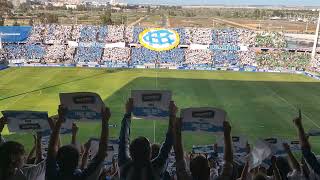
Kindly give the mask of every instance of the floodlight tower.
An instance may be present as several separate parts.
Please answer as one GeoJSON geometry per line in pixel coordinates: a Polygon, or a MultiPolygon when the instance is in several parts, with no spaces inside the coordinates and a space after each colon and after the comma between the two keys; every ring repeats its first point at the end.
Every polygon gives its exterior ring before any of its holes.
{"type": "Polygon", "coordinates": [[[320,9],[317,11],[319,11],[319,15],[316,29],[316,33],[315,34],[313,47],[312,52],[312,60],[315,60],[316,50],[319,38],[320,24],[320,9]]]}

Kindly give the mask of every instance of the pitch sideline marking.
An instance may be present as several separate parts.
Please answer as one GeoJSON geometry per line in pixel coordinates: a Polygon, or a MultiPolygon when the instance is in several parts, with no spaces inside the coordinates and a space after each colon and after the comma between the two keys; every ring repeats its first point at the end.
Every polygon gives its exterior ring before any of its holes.
{"type": "MultiPolygon", "coordinates": [[[[290,106],[296,111],[298,109],[287,100],[274,91],[272,88],[270,88],[278,98],[282,100],[282,101],[286,103],[290,106]]],[[[320,128],[320,126],[316,123],[304,113],[303,112],[302,110],[302,115],[306,117],[310,122],[311,120],[312,124],[313,124],[317,127],[320,128]]]]}

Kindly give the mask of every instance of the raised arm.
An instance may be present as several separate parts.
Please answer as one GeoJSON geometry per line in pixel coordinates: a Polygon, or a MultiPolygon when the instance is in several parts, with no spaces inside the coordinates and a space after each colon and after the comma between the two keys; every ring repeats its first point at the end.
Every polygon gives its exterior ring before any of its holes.
{"type": "MultiPolygon", "coordinates": [[[[54,128],[57,120],[55,120],[53,116],[51,117],[50,118],[49,116],[48,121],[51,131],[53,131],[54,128]]],[[[60,134],[57,136],[59,136],[58,139],[58,148],[62,147],[61,146],[60,134]]]]}
{"type": "Polygon", "coordinates": [[[171,101],[169,107],[169,123],[165,141],[160,148],[158,156],[152,161],[152,163],[155,167],[162,168],[166,162],[167,159],[170,152],[171,151],[174,139],[173,128],[176,118],[176,116],[178,109],[175,104],[174,101],[171,101]]]}
{"type": "Polygon", "coordinates": [[[82,157],[80,169],[84,169],[86,168],[89,154],[90,146],[91,146],[91,142],[90,140],[88,141],[84,144],[84,152],[82,157]]]}
{"type": "Polygon", "coordinates": [[[98,152],[97,153],[90,163],[87,168],[82,171],[83,173],[83,177],[88,177],[94,173],[97,170],[104,160],[107,154],[108,140],[108,135],[109,129],[108,122],[111,116],[111,113],[109,108],[107,107],[103,108],[102,108],[101,112],[102,116],[102,123],[100,139],[98,152]]]}
{"type": "Polygon", "coordinates": [[[288,161],[290,162],[292,169],[300,172],[301,170],[300,164],[299,163],[293,154],[291,150],[289,145],[286,143],[284,143],[283,146],[285,150],[288,155],[288,161]]]}
{"type": "Polygon", "coordinates": [[[51,118],[49,118],[49,124],[53,125],[51,134],[48,147],[47,157],[45,163],[46,161],[45,175],[47,180],[53,180],[58,178],[59,170],[58,166],[57,165],[56,158],[59,147],[59,137],[60,129],[62,124],[65,120],[65,118],[66,108],[62,106],[64,105],[59,105],[58,112],[58,119],[54,124],[51,118]]]}
{"type": "Polygon", "coordinates": [[[98,161],[103,161],[107,154],[108,143],[108,139],[109,127],[108,122],[111,116],[111,113],[109,108],[107,107],[105,108],[103,108],[101,113],[102,115],[102,126],[100,138],[99,148],[97,154],[98,161]]]}
{"type": "Polygon", "coordinates": [[[58,114],[58,119],[55,124],[52,131],[49,142],[48,149],[48,158],[52,158],[55,159],[59,148],[58,141],[59,143],[59,137],[60,129],[62,124],[65,120],[65,116],[66,108],[62,106],[64,105],[59,105],[58,114]]]}
{"type": "Polygon", "coordinates": [[[71,144],[75,146],[76,146],[77,138],[77,134],[79,129],[76,123],[73,123],[72,126],[72,137],[71,144]]]}
{"type": "Polygon", "coordinates": [[[30,164],[35,164],[35,161],[31,162],[32,159],[34,155],[36,148],[37,144],[36,135],[33,135],[34,140],[34,144],[28,155],[27,159],[27,163],[30,164]]]}
{"type": "Polygon", "coordinates": [[[225,179],[227,177],[230,178],[234,178],[232,177],[233,165],[233,150],[232,146],[231,131],[231,127],[228,121],[224,121],[223,123],[224,131],[224,145],[225,143],[224,151],[224,160],[225,162],[223,166],[222,175],[225,179]]]}
{"type": "Polygon", "coordinates": [[[119,167],[120,167],[126,163],[130,158],[129,152],[130,134],[131,116],[131,114],[133,110],[133,99],[131,98],[127,101],[126,105],[125,112],[123,119],[121,123],[121,127],[119,141],[118,159],[119,167]]]}
{"type": "Polygon", "coordinates": [[[3,130],[5,126],[6,123],[7,125],[7,122],[5,118],[3,117],[1,117],[0,120],[0,145],[5,142],[5,141],[2,136],[3,135],[1,135],[3,130]]]}
{"type": "Polygon", "coordinates": [[[241,174],[241,178],[240,176],[239,180],[247,180],[248,178],[249,165],[248,160],[245,165],[241,174]]]}
{"type": "Polygon", "coordinates": [[[282,178],[279,170],[277,166],[277,162],[276,164],[277,160],[277,159],[274,155],[271,159],[272,164],[272,168],[274,177],[274,180],[282,180],[282,178]]]}
{"type": "Polygon", "coordinates": [[[298,117],[296,117],[293,121],[296,127],[297,127],[298,133],[299,138],[301,147],[302,149],[306,149],[311,150],[311,147],[307,137],[304,130],[302,123],[302,118],[301,111],[299,108],[298,117]]]}
{"type": "Polygon", "coordinates": [[[36,156],[35,163],[37,164],[39,163],[43,160],[42,155],[42,151],[41,144],[42,134],[39,132],[38,131],[36,138],[36,156]]]}
{"type": "Polygon", "coordinates": [[[316,156],[311,152],[311,146],[305,133],[305,131],[302,124],[302,118],[301,111],[299,108],[299,112],[298,117],[293,120],[294,123],[297,128],[298,132],[299,139],[302,151],[303,156],[305,160],[310,166],[314,171],[316,173],[319,175],[320,175],[320,164],[317,160],[316,156]]]}
{"type": "Polygon", "coordinates": [[[176,118],[174,132],[174,137],[175,139],[174,143],[174,147],[176,163],[176,167],[177,179],[180,180],[190,180],[192,179],[191,175],[187,172],[186,168],[186,164],[184,158],[184,153],[182,143],[181,131],[182,123],[182,118],[176,118]]]}
{"type": "Polygon", "coordinates": [[[225,143],[224,152],[224,158],[225,162],[229,163],[233,163],[233,150],[232,146],[231,131],[231,127],[228,121],[224,121],[223,125],[224,127],[224,145],[225,143]]]}

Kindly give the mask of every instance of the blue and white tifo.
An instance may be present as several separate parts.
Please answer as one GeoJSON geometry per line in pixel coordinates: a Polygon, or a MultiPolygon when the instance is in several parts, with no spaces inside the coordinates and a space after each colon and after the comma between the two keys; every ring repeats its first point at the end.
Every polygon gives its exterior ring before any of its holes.
{"type": "Polygon", "coordinates": [[[180,39],[179,35],[175,30],[160,28],[151,28],[145,30],[139,34],[139,38],[140,44],[141,44],[146,48],[156,51],[163,51],[170,50],[175,48],[179,45],[180,41],[180,39]]]}
{"type": "Polygon", "coordinates": [[[223,29],[190,27],[174,28],[148,28],[137,26],[117,26],[111,25],[105,26],[77,25],[38,24],[33,26],[24,26],[14,27],[0,26],[1,45],[0,50],[0,70],[11,66],[74,67],[119,68],[151,68],[211,70],[222,70],[268,72],[284,72],[301,73],[319,79],[320,65],[320,48],[312,59],[310,48],[290,48],[289,43],[290,41],[283,32],[271,32],[259,31],[237,28],[227,28],[223,29]]]}

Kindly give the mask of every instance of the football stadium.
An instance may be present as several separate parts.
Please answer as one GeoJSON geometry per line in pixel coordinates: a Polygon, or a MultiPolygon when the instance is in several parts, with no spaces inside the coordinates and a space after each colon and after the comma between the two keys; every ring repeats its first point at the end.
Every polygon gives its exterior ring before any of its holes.
{"type": "MultiPolygon", "coordinates": [[[[151,15],[158,11],[162,13],[165,6],[148,6],[147,15],[138,17],[134,23],[127,24],[53,23],[43,22],[26,25],[7,24],[0,27],[0,180],[23,179],[30,180],[59,179],[114,179],[129,180],[174,179],[181,180],[194,179],[201,180],[232,179],[320,180],[320,119],[320,29],[320,11],[308,24],[316,26],[308,31],[294,33],[282,30],[268,30],[234,22],[229,19],[215,19],[212,27],[187,26],[187,21],[175,22],[176,17],[169,7],[168,15],[151,15]],[[184,26],[178,27],[171,24],[184,22],[184,26]],[[299,41],[308,42],[307,47],[299,41]]],[[[111,1],[109,5],[130,12],[130,8],[111,1]]],[[[9,11],[0,11],[0,17],[11,18],[9,11]]],[[[146,5],[136,7],[135,14],[140,9],[146,10],[146,5]]],[[[30,7],[38,10],[42,5],[37,3],[30,7]]],[[[75,9],[70,11],[64,3],[67,13],[77,13],[75,9]]],[[[87,4],[75,7],[100,7],[87,4]]],[[[190,18],[190,24],[202,21],[190,18]]],[[[272,22],[280,20],[273,16],[272,22]]],[[[57,6],[49,6],[64,11],[57,6]]],[[[194,11],[202,11],[197,6],[194,11]]],[[[119,13],[113,9],[112,13],[119,13]]]]}

